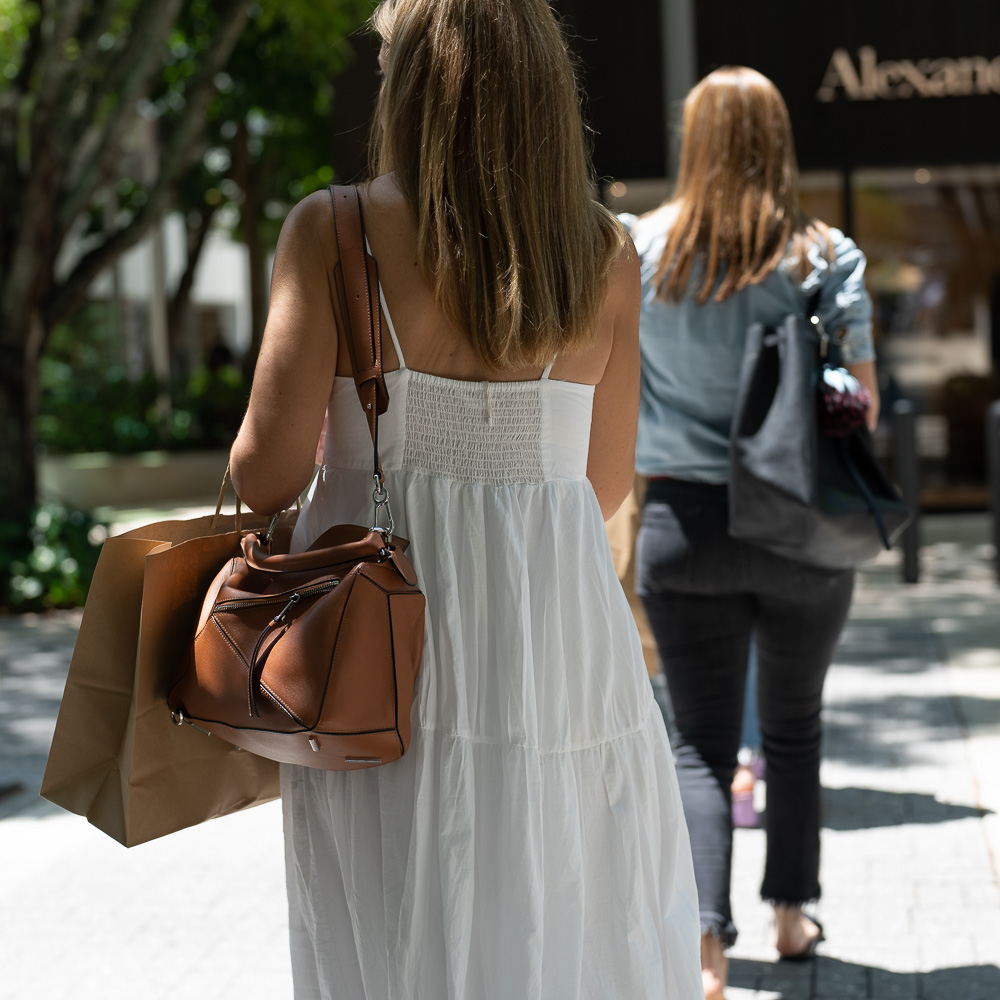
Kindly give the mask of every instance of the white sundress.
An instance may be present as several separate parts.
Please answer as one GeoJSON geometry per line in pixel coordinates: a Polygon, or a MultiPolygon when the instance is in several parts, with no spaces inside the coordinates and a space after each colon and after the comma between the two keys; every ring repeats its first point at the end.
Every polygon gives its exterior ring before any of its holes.
{"type": "MultiPolygon", "coordinates": [[[[651,694],[638,634],[614,569],[599,505],[586,473],[594,387],[549,379],[523,382],[463,382],[408,369],[382,297],[383,314],[402,367],[386,374],[391,403],[379,426],[380,450],[397,531],[411,541],[409,552],[427,599],[426,637],[412,712],[412,743],[400,762],[365,770],[336,773],[282,764],[282,788],[295,1000],[700,1000],[699,919],[689,844],[664,724],[651,694]]],[[[371,443],[352,378],[335,378],[323,464],[297,525],[292,550],[303,550],[331,523],[371,523],[371,443]]]]}

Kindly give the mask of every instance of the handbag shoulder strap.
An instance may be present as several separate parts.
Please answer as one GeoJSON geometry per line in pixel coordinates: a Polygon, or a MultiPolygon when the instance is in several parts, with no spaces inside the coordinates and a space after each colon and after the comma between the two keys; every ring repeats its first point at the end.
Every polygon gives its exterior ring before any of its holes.
{"type": "Polygon", "coordinates": [[[822,295],[822,285],[811,293],[807,301],[806,308],[806,317],[811,320],[812,316],[817,315],[822,295]]]}
{"type": "Polygon", "coordinates": [[[381,486],[384,480],[378,453],[378,416],[387,410],[389,398],[383,372],[381,321],[379,305],[377,261],[367,252],[362,210],[357,187],[331,184],[329,190],[334,212],[334,224],[339,256],[335,272],[335,288],[339,301],[342,320],[346,325],[346,336],[356,388],[371,433],[374,449],[374,474],[381,486]]]}
{"type": "Polygon", "coordinates": [[[814,327],[818,338],[819,358],[821,364],[826,363],[836,351],[836,344],[826,331],[819,317],[818,312],[822,294],[822,285],[811,293],[807,301],[805,315],[807,326],[814,327]]]}

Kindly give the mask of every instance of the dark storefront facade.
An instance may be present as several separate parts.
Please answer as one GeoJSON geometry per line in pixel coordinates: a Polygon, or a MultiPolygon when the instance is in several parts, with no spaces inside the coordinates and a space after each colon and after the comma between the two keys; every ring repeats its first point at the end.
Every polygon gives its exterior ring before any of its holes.
{"type": "Polygon", "coordinates": [[[629,26],[616,21],[609,4],[566,1],[558,5],[573,28],[584,71],[595,138],[595,164],[612,204],[632,210],[650,208],[664,194],[671,129],[684,88],[670,80],[670,61],[690,59],[689,83],[722,64],[748,64],[769,76],[786,97],[795,131],[805,209],[852,234],[869,258],[869,286],[877,307],[875,329],[887,410],[899,395],[916,401],[924,501],[930,507],[975,507],[986,503],[984,414],[997,393],[996,376],[1000,351],[1000,3],[966,0],[944,4],[930,0],[842,0],[836,5],[807,6],[787,0],[750,5],[743,0],[644,0],[630,7],[629,26]],[[670,37],[670,28],[680,7],[689,11],[689,37],[670,37]],[[639,44],[628,50],[625,26],[639,44]],[[666,57],[650,57],[651,45],[666,57]]]}
{"type": "MultiPolygon", "coordinates": [[[[869,257],[869,286],[875,302],[875,331],[887,413],[896,397],[917,403],[923,498],[927,507],[973,507],[986,505],[984,412],[997,395],[996,373],[1000,367],[1000,0],[840,0],[836,4],[804,5],[796,0],[626,0],[553,0],[565,22],[578,61],[593,138],[594,164],[607,201],[617,210],[644,211],[667,195],[682,97],[698,77],[723,64],[745,64],[762,71],[778,85],[789,106],[797,143],[804,209],[851,234],[869,257]]],[[[376,92],[374,42],[358,37],[359,60],[337,83],[339,109],[333,156],[345,176],[361,175],[367,122],[376,92]]],[[[885,427],[879,442],[891,459],[891,436],[885,427]]]]}

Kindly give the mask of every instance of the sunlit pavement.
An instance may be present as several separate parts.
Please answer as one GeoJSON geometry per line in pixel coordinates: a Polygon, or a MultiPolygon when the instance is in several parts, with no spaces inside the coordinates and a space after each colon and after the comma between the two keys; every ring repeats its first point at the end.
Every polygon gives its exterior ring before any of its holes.
{"type": "Polygon", "coordinates": [[[828,679],[825,701],[823,897],[811,910],[824,924],[827,939],[816,962],[799,965],[776,963],[769,909],[757,899],[765,849],[761,831],[738,830],[734,863],[734,906],[741,935],[732,953],[730,997],[903,1000],[1000,1000],[1000,657],[1000,593],[993,574],[988,518],[965,514],[925,519],[921,584],[899,584],[898,554],[888,554],[860,574],[852,614],[828,679]]]}
{"type": "MultiPolygon", "coordinates": [[[[1000,592],[993,578],[986,517],[967,515],[926,520],[922,584],[901,585],[894,553],[862,571],[851,620],[828,680],[824,769],[823,898],[812,908],[827,930],[818,961],[801,965],[776,962],[768,908],[757,899],[765,845],[759,830],[738,830],[734,863],[734,909],[741,936],[732,954],[730,999],[850,1000],[1000,1000],[1000,592]]],[[[280,809],[273,803],[129,850],[36,795],[80,615],[58,613],[0,621],[0,998],[88,1000],[288,1000],[291,996],[281,852],[280,809]]]]}

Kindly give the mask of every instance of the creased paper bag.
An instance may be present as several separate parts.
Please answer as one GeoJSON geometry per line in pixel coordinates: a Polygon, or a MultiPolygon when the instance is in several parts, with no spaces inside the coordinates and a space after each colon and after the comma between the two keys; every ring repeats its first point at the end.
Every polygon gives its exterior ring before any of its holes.
{"type": "MultiPolygon", "coordinates": [[[[105,540],[92,583],[70,667],[41,789],[42,796],[71,811],[86,816],[91,823],[128,847],[278,797],[277,765],[188,726],[173,725],[165,696],[175,669],[191,641],[204,593],[224,562],[238,553],[240,537],[248,530],[263,530],[268,523],[259,517],[242,518],[241,531],[236,530],[234,516],[158,522],[105,540]]],[[[275,536],[274,551],[286,551],[296,514],[284,514],[275,536]]]]}

